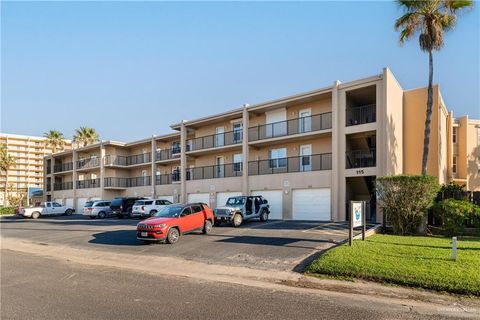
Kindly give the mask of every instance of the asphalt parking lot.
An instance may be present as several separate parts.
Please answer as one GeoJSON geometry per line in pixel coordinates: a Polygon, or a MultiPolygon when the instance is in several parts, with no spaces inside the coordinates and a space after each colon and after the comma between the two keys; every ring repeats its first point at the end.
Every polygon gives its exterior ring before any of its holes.
{"type": "Polygon", "coordinates": [[[136,219],[122,219],[112,218],[91,220],[80,215],[74,215],[69,217],[59,217],[43,218],[36,220],[13,217],[1,217],[1,233],[2,237],[23,239],[44,245],[55,244],[60,244],[100,251],[105,250],[133,254],[146,258],[150,255],[159,256],[168,256],[216,264],[245,266],[249,267],[300,271],[307,262],[320,252],[331,247],[347,238],[349,230],[345,224],[293,221],[271,221],[264,223],[254,221],[246,223],[239,228],[234,228],[226,225],[214,228],[213,232],[208,235],[197,233],[185,235],[175,245],[157,244],[146,244],[136,239],[135,225],[140,221],[136,219]]]}

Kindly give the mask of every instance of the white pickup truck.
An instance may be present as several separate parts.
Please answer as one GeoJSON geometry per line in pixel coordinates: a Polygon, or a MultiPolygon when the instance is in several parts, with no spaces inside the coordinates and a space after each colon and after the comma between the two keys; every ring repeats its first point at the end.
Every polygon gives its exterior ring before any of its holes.
{"type": "Polygon", "coordinates": [[[21,208],[18,214],[24,217],[29,217],[35,219],[37,219],[42,216],[63,215],[70,215],[74,213],[75,209],[70,206],[64,206],[56,202],[45,202],[44,205],[33,207],[21,208]]]}

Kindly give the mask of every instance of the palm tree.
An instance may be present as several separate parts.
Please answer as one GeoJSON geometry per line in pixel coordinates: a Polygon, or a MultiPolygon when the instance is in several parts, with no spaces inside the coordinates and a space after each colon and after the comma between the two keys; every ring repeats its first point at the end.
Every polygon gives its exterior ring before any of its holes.
{"type": "Polygon", "coordinates": [[[404,9],[405,13],[395,21],[395,30],[400,30],[400,36],[399,40],[401,45],[419,32],[419,44],[421,50],[429,53],[429,68],[428,93],[426,115],[424,134],[424,144],[422,162],[422,175],[427,175],[427,166],[430,137],[430,125],[432,112],[433,96],[433,50],[437,51],[441,49],[444,43],[444,33],[454,27],[456,23],[458,10],[473,6],[472,0],[397,0],[400,6],[404,9]]]}
{"type": "Polygon", "coordinates": [[[99,140],[99,135],[96,131],[95,129],[87,127],[81,127],[77,129],[76,129],[75,133],[73,137],[73,141],[77,143],[78,145],[82,144],[84,146],[95,143],[99,140]]]}
{"type": "Polygon", "coordinates": [[[0,148],[0,169],[1,171],[5,171],[5,177],[4,202],[4,206],[8,206],[8,177],[9,169],[14,166],[16,165],[16,158],[10,155],[9,154],[5,145],[1,143],[0,148]]]}
{"type": "Polygon", "coordinates": [[[53,152],[54,154],[59,146],[63,151],[65,145],[65,141],[64,134],[59,131],[55,130],[51,130],[43,134],[46,139],[45,142],[46,146],[51,146],[53,152]]]}

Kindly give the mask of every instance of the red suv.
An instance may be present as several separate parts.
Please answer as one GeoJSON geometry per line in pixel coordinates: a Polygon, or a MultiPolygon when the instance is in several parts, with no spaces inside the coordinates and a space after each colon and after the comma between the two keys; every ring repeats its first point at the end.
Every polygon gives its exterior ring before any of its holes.
{"type": "Polygon", "coordinates": [[[205,235],[211,232],[214,221],[214,216],[212,211],[206,204],[200,203],[193,203],[189,204],[175,204],[164,207],[161,211],[155,213],[152,217],[137,224],[137,239],[145,241],[165,241],[172,244],[177,242],[181,234],[197,231],[202,231],[205,235]]]}

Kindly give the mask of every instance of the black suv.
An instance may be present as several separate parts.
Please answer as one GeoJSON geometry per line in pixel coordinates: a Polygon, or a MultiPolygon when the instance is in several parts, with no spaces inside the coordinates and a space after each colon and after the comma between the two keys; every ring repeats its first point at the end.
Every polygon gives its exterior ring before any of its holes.
{"type": "Polygon", "coordinates": [[[138,200],[143,200],[148,198],[142,197],[117,197],[119,198],[114,198],[111,202],[110,208],[112,209],[113,213],[117,215],[118,218],[122,218],[125,216],[133,217],[132,214],[132,208],[134,203],[138,200]]]}

